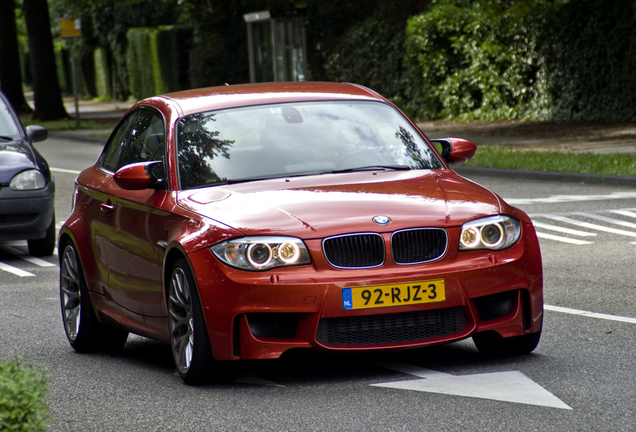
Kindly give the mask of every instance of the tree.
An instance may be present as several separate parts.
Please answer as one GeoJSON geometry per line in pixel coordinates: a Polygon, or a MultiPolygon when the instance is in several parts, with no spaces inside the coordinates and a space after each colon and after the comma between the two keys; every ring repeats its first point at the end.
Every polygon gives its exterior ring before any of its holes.
{"type": "Polygon", "coordinates": [[[31,58],[31,69],[33,81],[35,112],[33,118],[39,120],[55,120],[69,117],[64,106],[58,81],[50,22],[50,18],[47,0],[23,0],[23,6],[27,28],[29,46],[31,58]]]}
{"type": "Polygon", "coordinates": [[[0,87],[13,106],[15,110],[21,113],[30,113],[32,110],[26,101],[22,89],[22,80],[15,13],[15,4],[14,0],[0,0],[0,87]]]}

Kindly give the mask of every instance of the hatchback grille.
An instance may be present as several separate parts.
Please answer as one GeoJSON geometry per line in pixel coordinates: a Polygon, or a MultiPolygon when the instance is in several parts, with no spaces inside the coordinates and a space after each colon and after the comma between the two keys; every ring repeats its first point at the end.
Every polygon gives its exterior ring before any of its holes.
{"type": "Polygon", "coordinates": [[[335,267],[354,268],[364,268],[380,266],[384,261],[385,253],[383,236],[376,234],[354,234],[329,238],[324,240],[323,245],[324,254],[329,263],[335,267]]]}
{"type": "Polygon", "coordinates": [[[396,264],[411,264],[425,262],[439,259],[445,253],[447,245],[447,235],[445,230],[434,228],[432,229],[414,229],[401,231],[394,233],[391,244],[393,259],[396,264]]]}
{"type": "Polygon", "coordinates": [[[466,322],[464,314],[461,307],[450,308],[393,314],[321,319],[317,333],[317,341],[326,345],[356,346],[361,345],[374,345],[418,341],[448,335],[459,332],[465,328],[466,322]]]}

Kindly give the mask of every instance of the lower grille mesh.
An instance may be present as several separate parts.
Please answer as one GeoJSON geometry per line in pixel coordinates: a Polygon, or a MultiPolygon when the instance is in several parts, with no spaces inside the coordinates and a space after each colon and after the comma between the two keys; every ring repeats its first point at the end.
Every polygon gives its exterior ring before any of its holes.
{"type": "Polygon", "coordinates": [[[451,334],[464,330],[466,323],[465,317],[461,307],[393,314],[321,319],[317,334],[317,340],[326,345],[371,345],[417,341],[451,334]]]}

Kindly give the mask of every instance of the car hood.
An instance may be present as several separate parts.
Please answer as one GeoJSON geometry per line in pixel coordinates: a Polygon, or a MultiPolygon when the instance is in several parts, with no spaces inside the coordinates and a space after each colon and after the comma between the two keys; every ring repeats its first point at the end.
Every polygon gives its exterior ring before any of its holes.
{"type": "Polygon", "coordinates": [[[179,192],[179,204],[183,207],[236,229],[247,235],[268,234],[283,234],[297,236],[304,239],[324,237],[347,232],[381,232],[413,227],[453,227],[475,218],[500,213],[502,202],[495,194],[449,170],[439,171],[408,171],[366,172],[276,179],[179,192]],[[383,227],[373,223],[374,216],[386,216],[392,220],[389,226],[383,227]]]}
{"type": "Polygon", "coordinates": [[[13,142],[0,142],[0,185],[8,185],[14,175],[24,170],[34,168],[35,166],[35,158],[32,150],[29,145],[22,141],[17,141],[13,142]]]}

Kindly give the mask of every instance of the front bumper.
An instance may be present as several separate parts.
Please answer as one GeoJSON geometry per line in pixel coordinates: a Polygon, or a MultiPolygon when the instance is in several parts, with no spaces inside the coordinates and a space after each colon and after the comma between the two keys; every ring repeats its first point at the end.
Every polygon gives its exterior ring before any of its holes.
{"type": "MultiPolygon", "coordinates": [[[[331,268],[322,255],[319,240],[306,242],[312,256],[312,265],[261,272],[243,272],[220,264],[207,249],[191,254],[189,258],[196,276],[214,355],[219,360],[276,358],[291,348],[314,348],[334,350],[374,350],[416,347],[459,340],[483,331],[496,331],[505,338],[538,331],[541,324],[543,300],[542,268],[538,242],[531,226],[527,226],[524,235],[516,245],[504,251],[447,252],[439,261],[417,265],[401,266],[386,262],[382,267],[362,270],[346,270],[331,268]],[[445,302],[367,309],[344,310],[342,299],[342,288],[423,281],[444,278],[446,289],[445,302]]],[[[460,230],[449,230],[449,245],[457,244],[460,230]]]]}
{"type": "Polygon", "coordinates": [[[25,240],[31,240],[44,238],[54,216],[54,206],[55,186],[54,182],[49,182],[44,189],[33,191],[13,191],[8,186],[0,188],[0,241],[25,240]]]}

